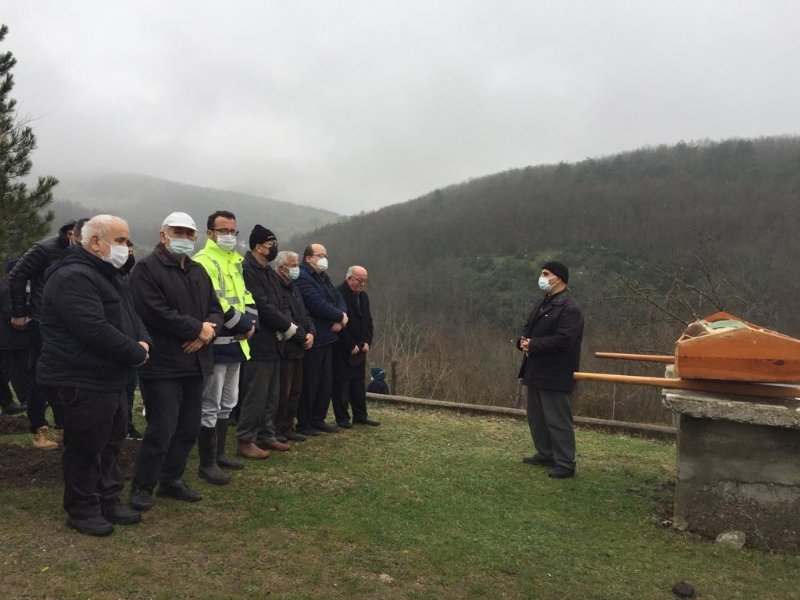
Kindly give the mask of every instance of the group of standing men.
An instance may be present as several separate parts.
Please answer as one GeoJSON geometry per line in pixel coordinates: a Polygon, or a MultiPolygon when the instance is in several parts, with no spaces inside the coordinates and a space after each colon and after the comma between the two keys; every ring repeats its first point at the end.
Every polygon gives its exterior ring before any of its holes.
{"type": "MultiPolygon", "coordinates": [[[[196,254],[197,225],[190,215],[178,211],[163,220],[158,246],[134,267],[128,225],[119,217],[101,214],[86,221],[79,230],[79,243],[70,243],[75,236],[60,231],[66,242],[52,252],[39,280],[30,282],[30,298],[24,314],[14,311],[11,326],[35,329],[41,341],[34,383],[41,407],[29,396],[42,418],[31,424],[40,445],[46,440],[45,399],[51,403],[57,427],[63,427],[64,506],[68,525],[87,535],[110,535],[114,524],[135,524],[152,504],[152,494],[192,502],[203,498],[182,480],[191,449],[197,441],[200,460],[199,477],[222,486],[231,480],[225,470],[242,469],[245,464],[225,454],[228,423],[234,408],[238,410],[236,455],[248,459],[267,459],[271,450],[287,451],[291,443],[359,424],[380,425],[367,416],[364,384],[367,355],[373,340],[373,326],[367,292],[368,271],[360,266],[349,267],[344,283],[335,288],[327,274],[327,250],[320,244],[310,244],[302,255],[278,249],[278,239],[269,229],[256,224],[249,237],[249,250],[244,257],[236,251],[238,231],[234,214],[219,210],[208,217],[205,246],[196,254]],[[127,387],[136,371],[148,421],[137,459],[128,508],[120,501],[123,482],[117,459],[129,422],[127,387]],[[325,422],[332,399],[336,425],[325,422]]],[[[11,270],[10,286],[23,277],[11,270]]]]}

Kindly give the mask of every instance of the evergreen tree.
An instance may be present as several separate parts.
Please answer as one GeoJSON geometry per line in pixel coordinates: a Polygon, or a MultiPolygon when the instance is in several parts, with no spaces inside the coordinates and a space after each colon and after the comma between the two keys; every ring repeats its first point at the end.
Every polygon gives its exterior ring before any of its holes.
{"type": "MultiPolygon", "coordinates": [[[[7,260],[21,255],[34,242],[48,233],[53,217],[52,211],[46,209],[52,200],[52,188],[58,183],[54,177],[40,177],[34,191],[28,191],[24,178],[30,173],[32,166],[29,156],[36,146],[35,137],[31,128],[25,122],[18,119],[15,108],[17,103],[9,96],[14,84],[11,71],[17,61],[11,52],[0,53],[0,260],[4,266],[7,260]]],[[[9,28],[3,24],[0,28],[0,43],[4,40],[9,28]]]]}

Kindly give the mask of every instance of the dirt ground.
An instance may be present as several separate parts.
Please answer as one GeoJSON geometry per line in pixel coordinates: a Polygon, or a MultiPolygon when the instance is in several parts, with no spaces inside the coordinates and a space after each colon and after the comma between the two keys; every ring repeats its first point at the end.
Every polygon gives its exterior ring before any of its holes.
{"type": "MultiPolygon", "coordinates": [[[[58,486],[63,484],[60,450],[45,451],[36,449],[29,445],[0,444],[0,487],[58,486]]],[[[140,442],[133,440],[124,440],[120,456],[120,467],[126,480],[132,478],[136,457],[140,442]]],[[[23,416],[14,416],[0,415],[0,435],[28,433],[28,420],[23,416]]]]}

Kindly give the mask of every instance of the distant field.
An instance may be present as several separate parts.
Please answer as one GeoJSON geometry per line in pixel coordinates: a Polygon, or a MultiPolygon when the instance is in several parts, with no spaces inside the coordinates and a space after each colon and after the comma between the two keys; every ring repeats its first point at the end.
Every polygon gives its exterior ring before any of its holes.
{"type": "MultiPolygon", "coordinates": [[[[728,550],[660,525],[669,514],[676,448],[671,444],[585,431],[578,432],[578,478],[564,481],[549,480],[545,471],[519,462],[531,450],[526,424],[515,420],[374,407],[370,415],[383,422],[380,428],[361,428],[312,440],[234,474],[231,485],[220,488],[199,482],[193,461],[186,480],[206,496],[201,503],[190,505],[160,499],[139,526],[121,527],[109,538],[89,538],[67,530],[60,506],[60,486],[10,488],[0,480],[0,598],[288,598],[410,598],[670,599],[672,583],[683,579],[695,585],[698,599],[800,599],[800,557],[728,550]]],[[[0,436],[0,462],[4,443],[28,443],[27,435],[0,436]]]]}

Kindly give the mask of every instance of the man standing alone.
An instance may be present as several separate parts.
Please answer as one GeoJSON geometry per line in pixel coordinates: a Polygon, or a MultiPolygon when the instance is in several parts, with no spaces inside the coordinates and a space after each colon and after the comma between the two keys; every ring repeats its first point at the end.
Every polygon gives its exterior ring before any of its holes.
{"type": "Polygon", "coordinates": [[[140,513],[123,508],[119,499],[124,481],[118,463],[119,451],[127,430],[127,402],[125,386],[134,367],[146,363],[151,343],[149,336],[135,310],[118,270],[128,258],[127,242],[129,235],[126,221],[110,215],[98,215],[84,224],[82,245],[52,268],[42,294],[41,317],[42,349],[37,376],[40,384],[54,387],[65,410],[64,453],[62,457],[65,487],[64,507],[68,515],[67,523],[81,533],[100,536],[111,534],[114,524],[132,524],[140,521],[140,513]]]}
{"type": "Polygon", "coordinates": [[[379,422],[369,419],[367,413],[365,384],[367,356],[373,340],[373,322],[371,314],[369,296],[365,290],[368,280],[368,272],[363,266],[350,266],[347,271],[345,281],[336,288],[344,299],[349,320],[346,327],[339,332],[339,341],[334,362],[333,405],[337,423],[340,427],[347,428],[351,427],[348,405],[352,410],[353,423],[378,426],[379,422]]]}
{"type": "Polygon", "coordinates": [[[528,389],[527,416],[536,454],[522,459],[524,463],[552,467],[548,476],[559,479],[575,476],[575,438],[570,402],[575,383],[573,373],[579,369],[580,355],[584,324],[581,309],[568,288],[569,270],[563,263],[552,261],[543,264],[537,286],[546,294],[530,314],[516,345],[525,354],[519,375],[528,389]]]}

